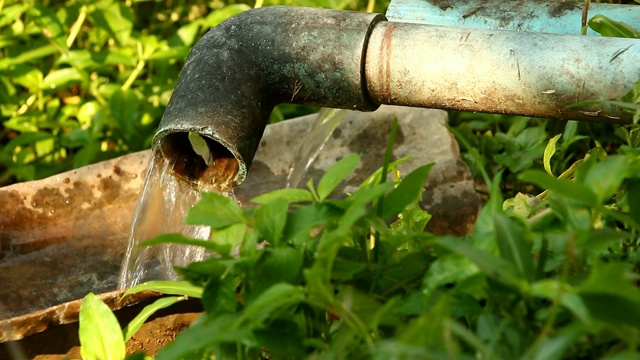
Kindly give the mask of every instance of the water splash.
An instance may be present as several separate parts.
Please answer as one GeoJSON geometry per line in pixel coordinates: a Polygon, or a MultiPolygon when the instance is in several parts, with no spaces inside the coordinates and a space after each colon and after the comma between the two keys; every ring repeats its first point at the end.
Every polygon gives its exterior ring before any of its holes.
{"type": "MultiPolygon", "coordinates": [[[[173,266],[185,266],[192,262],[203,260],[207,254],[204,248],[174,244],[165,244],[148,247],[140,247],[139,244],[164,233],[180,233],[186,236],[204,240],[210,238],[210,228],[205,226],[185,225],[183,221],[189,210],[200,200],[200,191],[218,191],[215,181],[197,184],[185,181],[172,173],[173,163],[161,154],[160,148],[154,147],[142,192],[136,208],[131,228],[129,242],[118,280],[118,289],[126,289],[149,280],[176,280],[180,279],[173,266]]],[[[227,194],[233,198],[233,193],[231,189],[227,194]]]]}
{"type": "Polygon", "coordinates": [[[323,108],[318,114],[312,128],[304,137],[295,155],[292,166],[287,178],[287,187],[297,187],[306,174],[311,166],[336,128],[340,123],[346,114],[348,110],[323,108]]]}

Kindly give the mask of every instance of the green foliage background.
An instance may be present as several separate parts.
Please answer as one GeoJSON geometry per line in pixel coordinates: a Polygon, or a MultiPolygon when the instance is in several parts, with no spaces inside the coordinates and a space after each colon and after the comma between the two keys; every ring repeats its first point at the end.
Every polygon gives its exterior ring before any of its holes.
{"type": "MultiPolygon", "coordinates": [[[[451,113],[450,125],[487,201],[471,236],[461,238],[437,237],[422,232],[428,217],[415,203],[418,180],[426,176],[427,168],[401,183],[379,184],[373,179],[347,200],[335,201],[325,198],[354,164],[353,159],[307,190],[270,194],[254,209],[240,209],[225,198],[207,194],[186,220],[217,228],[216,242],[198,243],[222,255],[181,269],[191,288],[183,295],[202,296],[206,314],[187,334],[171,345],[158,358],[176,358],[214,353],[240,358],[266,357],[265,349],[286,359],[289,354],[319,358],[564,358],[637,358],[640,339],[639,247],[640,209],[640,130],[636,124],[620,126],[481,114],[451,113]],[[272,246],[256,252],[255,244],[266,239],[272,246]],[[230,257],[231,245],[241,245],[240,257],[230,257]]],[[[255,7],[279,4],[384,11],[386,3],[323,0],[236,2],[192,0],[130,1],[69,1],[0,0],[0,144],[0,184],[36,179],[101,160],[148,148],[189,49],[208,28],[239,12],[255,7]]],[[[83,354],[91,359],[91,347],[109,337],[120,358],[122,343],[134,330],[91,326],[91,321],[110,317],[89,295],[85,310],[83,354]]],[[[640,114],[640,86],[638,82],[623,99],[630,111],[640,114]]],[[[636,36],[637,32],[603,18],[602,33],[636,36]]],[[[313,109],[281,105],[272,116],[275,122],[313,109]]],[[[189,243],[196,240],[170,236],[155,240],[189,243]]],[[[175,296],[155,308],[183,299],[175,296]]]]}
{"type": "MultiPolygon", "coordinates": [[[[228,17],[256,6],[279,5],[298,5],[360,10],[373,5],[355,0],[261,0],[257,1],[153,0],[146,1],[94,0],[45,1],[27,0],[0,0],[0,119],[4,127],[0,130],[0,185],[42,178],[57,173],[128,153],[149,148],[152,137],[167,104],[187,54],[202,34],[228,17]]],[[[310,110],[298,107],[280,106],[274,114],[274,121],[310,110]]],[[[385,3],[379,3],[377,10],[384,11],[385,3]]]]}

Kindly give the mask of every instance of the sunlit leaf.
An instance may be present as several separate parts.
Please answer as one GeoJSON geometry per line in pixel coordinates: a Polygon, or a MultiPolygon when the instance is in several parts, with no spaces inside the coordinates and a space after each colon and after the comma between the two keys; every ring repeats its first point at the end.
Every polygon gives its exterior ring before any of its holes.
{"type": "Polygon", "coordinates": [[[182,301],[186,299],[185,297],[164,297],[157,300],[153,303],[147,306],[141,311],[129,323],[122,331],[125,341],[129,340],[142,326],[147,320],[150,317],[154,314],[159,310],[166,308],[178,302],[182,301]]]}
{"type": "Polygon", "coordinates": [[[563,134],[558,134],[549,140],[544,152],[543,161],[544,167],[548,174],[552,176],[554,176],[554,175],[551,169],[550,158],[555,154],[556,150],[556,144],[559,139],[562,135],[563,134]]]}
{"type": "Polygon", "coordinates": [[[197,298],[202,298],[202,288],[185,281],[150,281],[145,283],[137,285],[129,289],[123,294],[123,298],[131,294],[147,290],[158,292],[170,295],[182,295],[197,298]]]}
{"type": "Polygon", "coordinates": [[[109,307],[92,293],[89,293],[83,300],[80,308],[79,317],[80,324],[79,335],[82,358],[86,360],[120,360],[125,358],[125,344],[122,332],[118,321],[109,307]]]}
{"type": "Polygon", "coordinates": [[[611,19],[603,15],[596,15],[588,21],[589,27],[603,36],[610,37],[635,38],[640,38],[640,32],[627,24],[623,22],[619,22],[611,19]]]}
{"type": "Polygon", "coordinates": [[[319,199],[322,200],[326,199],[335,189],[339,184],[351,174],[356,167],[360,159],[360,155],[356,154],[350,154],[339,161],[326,172],[320,180],[317,187],[317,191],[319,199]]]}

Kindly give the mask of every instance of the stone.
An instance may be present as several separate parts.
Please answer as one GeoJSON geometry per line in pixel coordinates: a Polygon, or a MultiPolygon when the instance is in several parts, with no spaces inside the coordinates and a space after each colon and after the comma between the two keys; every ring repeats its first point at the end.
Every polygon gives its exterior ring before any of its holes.
{"type": "MultiPolygon", "coordinates": [[[[104,293],[115,289],[120,265],[125,251],[136,202],[141,190],[151,151],[144,151],[50,177],[46,179],[13,185],[0,189],[0,272],[0,319],[8,319],[82,298],[89,292],[104,293]]],[[[434,166],[426,182],[422,205],[433,215],[427,230],[437,234],[465,235],[470,232],[480,207],[480,199],[474,191],[474,183],[468,168],[460,159],[458,145],[446,128],[447,112],[436,110],[384,106],[374,113],[348,112],[301,184],[309,178],[317,179],[334,163],[351,152],[362,153],[361,165],[337,192],[343,195],[355,187],[382,164],[392,120],[398,118],[399,129],[393,154],[395,159],[408,156],[413,158],[398,167],[404,176],[418,166],[433,162],[434,166]]],[[[237,198],[248,207],[252,198],[262,193],[284,187],[295,154],[316,116],[308,116],[268,126],[245,183],[236,189],[237,198]]]]}

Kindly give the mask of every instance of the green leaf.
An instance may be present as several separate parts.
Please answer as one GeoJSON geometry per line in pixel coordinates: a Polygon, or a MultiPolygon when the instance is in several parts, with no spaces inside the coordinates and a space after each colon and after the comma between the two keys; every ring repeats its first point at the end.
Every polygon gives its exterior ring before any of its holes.
{"type": "Polygon", "coordinates": [[[330,168],[323,176],[320,180],[317,187],[317,193],[320,201],[325,200],[335,189],[339,184],[351,174],[358,164],[361,155],[355,154],[350,154],[342,159],[330,168]]]}
{"type": "Polygon", "coordinates": [[[544,341],[534,343],[534,347],[531,349],[529,354],[524,358],[534,360],[559,360],[565,358],[565,353],[570,347],[575,346],[578,340],[587,333],[587,329],[577,324],[573,324],[559,330],[553,337],[543,337],[544,341]]]}
{"type": "Polygon", "coordinates": [[[140,102],[133,89],[124,91],[119,89],[114,93],[112,95],[109,103],[112,116],[116,120],[123,130],[123,136],[130,138],[135,132],[135,126],[141,117],[139,110],[140,106],[140,102]]]}
{"type": "Polygon", "coordinates": [[[629,103],[634,104],[640,103],[640,80],[638,80],[624,96],[620,99],[621,101],[629,103]]]}
{"type": "Polygon", "coordinates": [[[304,289],[289,284],[283,283],[279,283],[272,286],[268,289],[260,294],[256,299],[247,299],[247,303],[239,322],[248,322],[247,326],[254,328],[262,325],[269,317],[273,315],[279,310],[299,303],[304,300],[304,289]]]}
{"type": "Polygon", "coordinates": [[[140,246],[146,247],[169,243],[185,245],[198,246],[202,247],[210,251],[216,252],[218,249],[218,245],[210,241],[192,238],[186,236],[182,234],[176,233],[170,233],[168,234],[162,234],[150,240],[142,242],[140,246]]]}
{"type": "Polygon", "coordinates": [[[124,341],[128,341],[140,328],[146,321],[149,317],[153,315],[156,311],[166,308],[178,302],[185,300],[187,298],[179,296],[180,297],[164,297],[157,300],[153,303],[147,306],[133,319],[129,323],[122,331],[124,337],[124,341]]]}
{"type": "Polygon", "coordinates": [[[179,335],[175,340],[159,351],[156,357],[157,360],[194,359],[202,358],[201,351],[223,343],[255,343],[255,340],[249,328],[237,328],[235,325],[236,319],[234,315],[227,314],[213,318],[203,313],[197,321],[179,335]]]}
{"type": "Polygon", "coordinates": [[[589,169],[584,178],[584,183],[591,188],[598,198],[599,203],[604,202],[611,198],[620,187],[627,174],[628,162],[627,158],[622,156],[612,155],[597,163],[589,169]]]}
{"type": "Polygon", "coordinates": [[[309,202],[313,201],[313,197],[309,191],[305,189],[295,188],[286,188],[272,191],[268,193],[260,195],[252,199],[251,201],[258,204],[264,204],[272,201],[276,199],[282,199],[288,203],[309,202]]]}
{"type": "Polygon", "coordinates": [[[627,270],[627,266],[623,263],[611,263],[609,264],[596,264],[593,268],[592,272],[587,280],[579,289],[578,293],[583,300],[592,316],[614,328],[623,324],[640,329],[640,291],[636,287],[632,285],[632,281],[637,281],[637,276],[627,270]]]}
{"type": "Polygon", "coordinates": [[[432,163],[427,165],[417,168],[407,175],[400,183],[397,187],[384,197],[384,206],[381,217],[386,219],[390,217],[395,216],[405,209],[410,204],[417,201],[423,189],[423,185],[434,163],[432,163]]]}
{"type": "Polygon", "coordinates": [[[494,226],[496,233],[496,237],[501,256],[515,266],[520,275],[530,281],[533,279],[534,274],[533,257],[531,251],[531,243],[527,238],[527,231],[529,230],[517,225],[515,221],[501,214],[494,215],[494,226]]]}
{"type": "Polygon", "coordinates": [[[585,326],[590,328],[594,325],[590,313],[582,299],[570,285],[557,279],[546,279],[535,282],[531,286],[531,293],[532,295],[544,298],[550,301],[556,301],[559,299],[560,303],[565,309],[569,311],[585,326]]]}
{"type": "Polygon", "coordinates": [[[81,83],[84,79],[78,70],[74,68],[62,68],[64,69],[53,70],[44,78],[43,83],[43,89],[51,89],[62,88],[68,86],[72,83],[81,83]]]}
{"type": "Polygon", "coordinates": [[[182,295],[197,298],[201,298],[203,289],[188,282],[184,281],[151,281],[135,286],[126,291],[121,298],[124,298],[129,295],[143,291],[148,290],[170,295],[182,295]]]}
{"type": "Polygon", "coordinates": [[[201,199],[189,212],[185,220],[185,224],[194,225],[203,225],[210,226],[214,229],[218,229],[239,223],[246,224],[246,219],[240,206],[232,199],[222,194],[213,192],[205,192],[201,194],[201,199]]]}
{"type": "Polygon", "coordinates": [[[527,289],[526,281],[522,277],[516,269],[511,263],[488,252],[474,247],[467,242],[455,238],[445,237],[434,241],[432,245],[439,245],[466,257],[479,267],[487,276],[505,285],[514,287],[522,291],[527,289]]]}
{"type": "Polygon", "coordinates": [[[203,305],[207,313],[212,316],[218,316],[222,314],[232,313],[236,312],[238,305],[238,299],[236,293],[236,285],[233,276],[226,276],[222,278],[216,277],[211,277],[204,289],[202,300],[203,305]]]}
{"type": "Polygon", "coordinates": [[[117,319],[109,307],[92,293],[90,293],[83,299],[79,314],[79,336],[81,347],[81,354],[83,359],[88,360],[117,360],[124,359],[126,354],[124,338],[117,319]]]}
{"type": "Polygon", "coordinates": [[[263,265],[266,272],[277,281],[292,282],[298,277],[303,264],[303,253],[296,249],[289,247],[280,247],[282,248],[269,249],[266,256],[266,259],[263,265]]]}
{"type": "Polygon", "coordinates": [[[627,180],[627,199],[629,206],[629,214],[637,224],[640,224],[640,178],[631,178],[627,180]]]}
{"type": "Polygon", "coordinates": [[[368,205],[372,202],[378,199],[388,190],[393,187],[393,183],[388,182],[386,183],[380,184],[370,188],[361,188],[344,201],[348,206],[341,219],[339,226],[338,232],[344,233],[348,233],[353,225],[368,213],[368,205]]]}
{"type": "Polygon", "coordinates": [[[623,22],[619,22],[602,15],[596,15],[588,21],[589,27],[603,36],[608,37],[635,38],[640,38],[640,32],[627,24],[623,22]]]}
{"type": "Polygon", "coordinates": [[[556,144],[562,135],[563,134],[559,134],[550,139],[544,151],[543,161],[544,167],[544,168],[547,172],[549,175],[554,176],[554,175],[551,169],[550,158],[555,154],[556,150],[556,144]]]}
{"type": "Polygon", "coordinates": [[[90,12],[89,16],[96,25],[109,33],[109,35],[115,39],[119,46],[124,46],[127,44],[133,28],[133,20],[134,18],[132,10],[125,3],[117,2],[104,1],[98,3],[95,11],[90,12]]]}
{"type": "Polygon", "coordinates": [[[594,207],[599,205],[598,197],[591,188],[583,184],[563,179],[557,179],[540,170],[530,169],[520,174],[519,178],[523,181],[532,183],[539,186],[544,189],[554,192],[559,196],[573,200],[585,205],[594,207]]]}
{"type": "Polygon", "coordinates": [[[254,216],[255,226],[261,233],[263,235],[265,240],[276,246],[278,246],[286,224],[287,218],[288,202],[281,199],[277,199],[260,206],[255,210],[254,216]]]}

